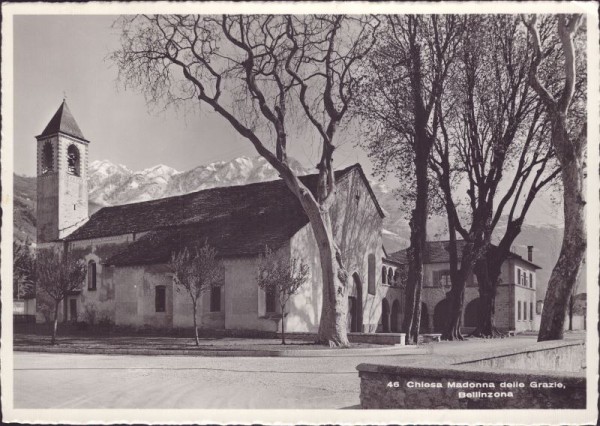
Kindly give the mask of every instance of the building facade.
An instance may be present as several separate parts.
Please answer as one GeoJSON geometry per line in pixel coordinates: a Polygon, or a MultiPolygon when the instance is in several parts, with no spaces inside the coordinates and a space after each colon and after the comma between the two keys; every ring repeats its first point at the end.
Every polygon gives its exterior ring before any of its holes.
{"type": "MultiPolygon", "coordinates": [[[[527,260],[512,252],[501,268],[500,283],[497,288],[494,319],[496,326],[499,330],[520,332],[534,330],[539,326],[539,317],[541,310],[536,304],[536,271],[541,268],[533,263],[531,246],[527,260]]],[[[422,300],[421,313],[421,332],[441,333],[447,318],[445,314],[449,301],[445,298],[451,287],[448,241],[427,242],[425,257],[423,287],[421,295],[422,300]]],[[[462,315],[462,330],[467,333],[475,329],[478,322],[479,302],[479,290],[476,277],[472,272],[467,279],[464,296],[464,307],[462,315]]],[[[401,264],[406,264],[406,249],[392,254],[390,257],[401,264]]]]}

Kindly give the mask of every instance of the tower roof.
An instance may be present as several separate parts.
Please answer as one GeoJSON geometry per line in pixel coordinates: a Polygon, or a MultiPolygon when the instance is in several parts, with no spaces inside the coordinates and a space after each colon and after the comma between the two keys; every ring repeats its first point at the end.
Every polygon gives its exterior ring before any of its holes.
{"type": "Polygon", "coordinates": [[[60,132],[79,139],[86,140],[67,105],[66,100],[64,100],[52,118],[39,137],[47,136],[58,133],[60,132]]]}

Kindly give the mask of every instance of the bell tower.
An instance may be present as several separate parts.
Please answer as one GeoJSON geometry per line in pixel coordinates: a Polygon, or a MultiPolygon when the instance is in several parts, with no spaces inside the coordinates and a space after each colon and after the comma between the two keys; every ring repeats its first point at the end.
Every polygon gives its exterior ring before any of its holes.
{"type": "Polygon", "coordinates": [[[89,141],[85,139],[78,125],[70,111],[65,99],[41,134],[36,136],[37,144],[37,244],[55,241],[64,238],[84,223],[88,217],[88,194],[87,179],[88,149],[89,141]]]}

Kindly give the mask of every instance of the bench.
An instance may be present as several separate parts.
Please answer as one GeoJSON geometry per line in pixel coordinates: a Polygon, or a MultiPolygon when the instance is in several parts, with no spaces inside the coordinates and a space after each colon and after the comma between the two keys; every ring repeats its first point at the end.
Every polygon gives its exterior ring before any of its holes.
{"type": "Polygon", "coordinates": [[[423,340],[423,343],[434,342],[440,342],[441,340],[441,334],[437,333],[427,333],[425,334],[420,334],[420,338],[421,336],[423,340]]]}

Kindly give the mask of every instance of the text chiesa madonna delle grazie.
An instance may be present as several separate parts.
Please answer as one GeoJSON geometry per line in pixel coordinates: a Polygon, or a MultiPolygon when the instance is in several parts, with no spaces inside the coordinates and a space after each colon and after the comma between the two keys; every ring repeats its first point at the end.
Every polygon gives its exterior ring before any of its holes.
{"type": "MultiPolygon", "coordinates": [[[[563,389],[566,387],[560,382],[542,382],[532,381],[527,383],[516,381],[507,381],[498,383],[492,382],[455,381],[441,382],[407,381],[405,387],[412,389],[436,389],[440,388],[457,389],[461,390],[458,396],[461,398],[468,397],[514,397],[513,390],[528,388],[535,389],[543,389],[556,388],[563,389]],[[475,393],[466,393],[462,390],[467,390],[483,389],[498,390],[502,392],[487,392],[477,391],[475,393]]],[[[389,382],[386,387],[400,388],[400,382],[389,382]]]]}

